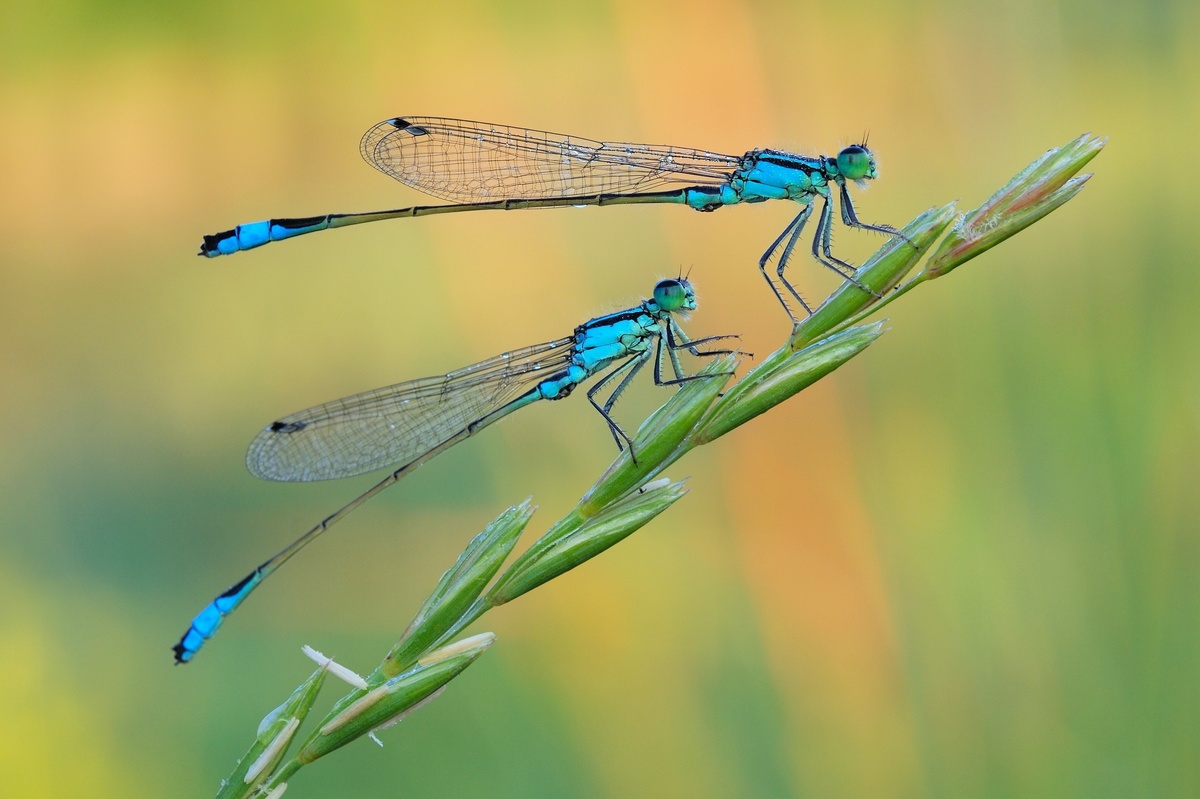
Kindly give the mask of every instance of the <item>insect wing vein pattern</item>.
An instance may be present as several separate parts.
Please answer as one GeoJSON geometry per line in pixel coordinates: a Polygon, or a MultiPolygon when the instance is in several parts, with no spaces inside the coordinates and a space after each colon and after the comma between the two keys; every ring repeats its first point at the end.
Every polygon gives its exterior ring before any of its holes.
{"type": "Polygon", "coordinates": [[[429,195],[453,202],[476,202],[507,198],[548,198],[648,191],[676,186],[718,185],[728,180],[741,162],[742,158],[687,148],[629,143],[606,143],[580,137],[501,125],[431,117],[401,117],[379,123],[364,135],[360,149],[365,160],[382,172],[429,195]]]}
{"type": "Polygon", "coordinates": [[[285,417],[262,430],[248,448],[247,467],[256,477],[282,481],[315,481],[354,476],[417,457],[459,431],[520,396],[554,370],[564,367],[570,360],[572,339],[566,338],[509,352],[442,376],[417,379],[326,403],[285,417]]]}

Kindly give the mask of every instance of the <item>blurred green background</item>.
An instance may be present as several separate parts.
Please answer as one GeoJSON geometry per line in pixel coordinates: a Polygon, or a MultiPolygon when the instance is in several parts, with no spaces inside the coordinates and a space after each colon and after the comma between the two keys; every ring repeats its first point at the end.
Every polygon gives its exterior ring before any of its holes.
{"type": "MultiPolygon", "coordinates": [[[[1190,2],[641,3],[161,3],[7,0],[0,42],[0,796],[209,796],[252,740],[257,722],[312,670],[298,649],[305,642],[367,672],[465,542],[504,506],[532,494],[541,506],[527,540],[568,509],[611,457],[612,440],[583,400],[529,409],[446,455],[368,505],[277,575],[188,668],[172,668],[169,646],[212,595],[371,481],[286,486],[255,481],[241,465],[245,444],[265,422],[320,401],[457,366],[567,332],[582,320],[643,297],[658,277],[689,269],[702,294],[692,333],[742,332],[747,349],[766,355],[788,332],[754,262],[792,213],[776,203],[703,215],[665,206],[449,216],[336,231],[213,262],[194,257],[201,235],[254,219],[409,205],[424,198],[365,167],[355,147],[369,125],[399,113],[459,116],[619,140],[662,142],[739,153],[759,145],[828,153],[869,131],[882,176],[857,202],[864,220],[897,223],[955,197],[971,208],[1038,154],[1087,130],[1112,136],[1088,188],[1061,211],[967,267],[892,306],[892,332],[833,378],[670,470],[694,489],[675,509],[597,561],[483,620],[500,641],[434,704],[385,734],[383,751],[363,741],[300,773],[287,796],[1196,796],[1200,791],[1198,569],[1200,374],[1196,334],[1200,7],[1190,2]]],[[[617,409],[630,428],[664,396],[645,381],[617,409]]],[[[837,253],[861,261],[880,239],[837,229],[837,253]]],[[[814,299],[834,284],[803,256],[792,271],[814,299]]]]}

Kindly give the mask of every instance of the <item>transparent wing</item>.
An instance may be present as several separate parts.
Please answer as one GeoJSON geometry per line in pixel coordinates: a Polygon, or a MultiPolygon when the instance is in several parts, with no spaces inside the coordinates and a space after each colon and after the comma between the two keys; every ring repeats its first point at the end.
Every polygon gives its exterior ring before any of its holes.
{"type": "Polygon", "coordinates": [[[573,339],[566,338],[505,353],[445,375],[418,379],[319,405],[276,421],[259,433],[249,446],[246,467],[259,478],[282,481],[312,481],[354,476],[386,466],[406,463],[429,451],[476,421],[511,402],[570,361],[573,339]]]}
{"type": "Polygon", "coordinates": [[[741,161],[739,157],[686,148],[626,143],[605,143],[578,137],[502,125],[432,117],[404,117],[383,121],[366,132],[359,147],[365,160],[384,173],[431,196],[454,202],[472,202],[502,199],[526,199],[656,191],[674,186],[718,185],[728,180],[741,161]]]}

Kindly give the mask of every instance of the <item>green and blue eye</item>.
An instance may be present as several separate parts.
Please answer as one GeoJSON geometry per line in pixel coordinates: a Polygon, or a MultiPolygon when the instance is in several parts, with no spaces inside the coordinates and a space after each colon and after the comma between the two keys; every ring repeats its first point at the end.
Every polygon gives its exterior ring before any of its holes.
{"type": "Polygon", "coordinates": [[[686,280],[678,279],[666,279],[659,282],[655,287],[653,293],[653,298],[658,307],[664,311],[673,312],[685,307],[694,295],[690,285],[686,280]]]}
{"type": "Polygon", "coordinates": [[[837,156],[837,164],[840,174],[848,180],[857,180],[875,177],[875,168],[873,156],[868,149],[860,145],[852,145],[843,149],[837,156]]]}

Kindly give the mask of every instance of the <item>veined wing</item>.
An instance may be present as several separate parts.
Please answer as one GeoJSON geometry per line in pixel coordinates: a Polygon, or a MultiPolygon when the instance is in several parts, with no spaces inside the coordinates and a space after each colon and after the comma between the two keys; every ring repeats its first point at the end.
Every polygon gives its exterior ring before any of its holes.
{"type": "Polygon", "coordinates": [[[565,366],[571,358],[573,338],[565,338],[505,353],[445,375],[418,379],[336,400],[287,416],[262,430],[251,443],[247,455],[247,468],[258,478],[283,481],[313,481],[354,476],[386,466],[411,462],[476,421],[524,394],[529,388],[565,366]]]}
{"type": "Polygon", "coordinates": [[[742,158],[687,148],[627,143],[606,143],[573,136],[487,123],[432,117],[400,117],[380,122],[365,134],[359,146],[365,160],[384,173],[431,196],[453,202],[466,203],[501,199],[542,198],[656,191],[674,186],[718,185],[728,180],[742,158]]]}

